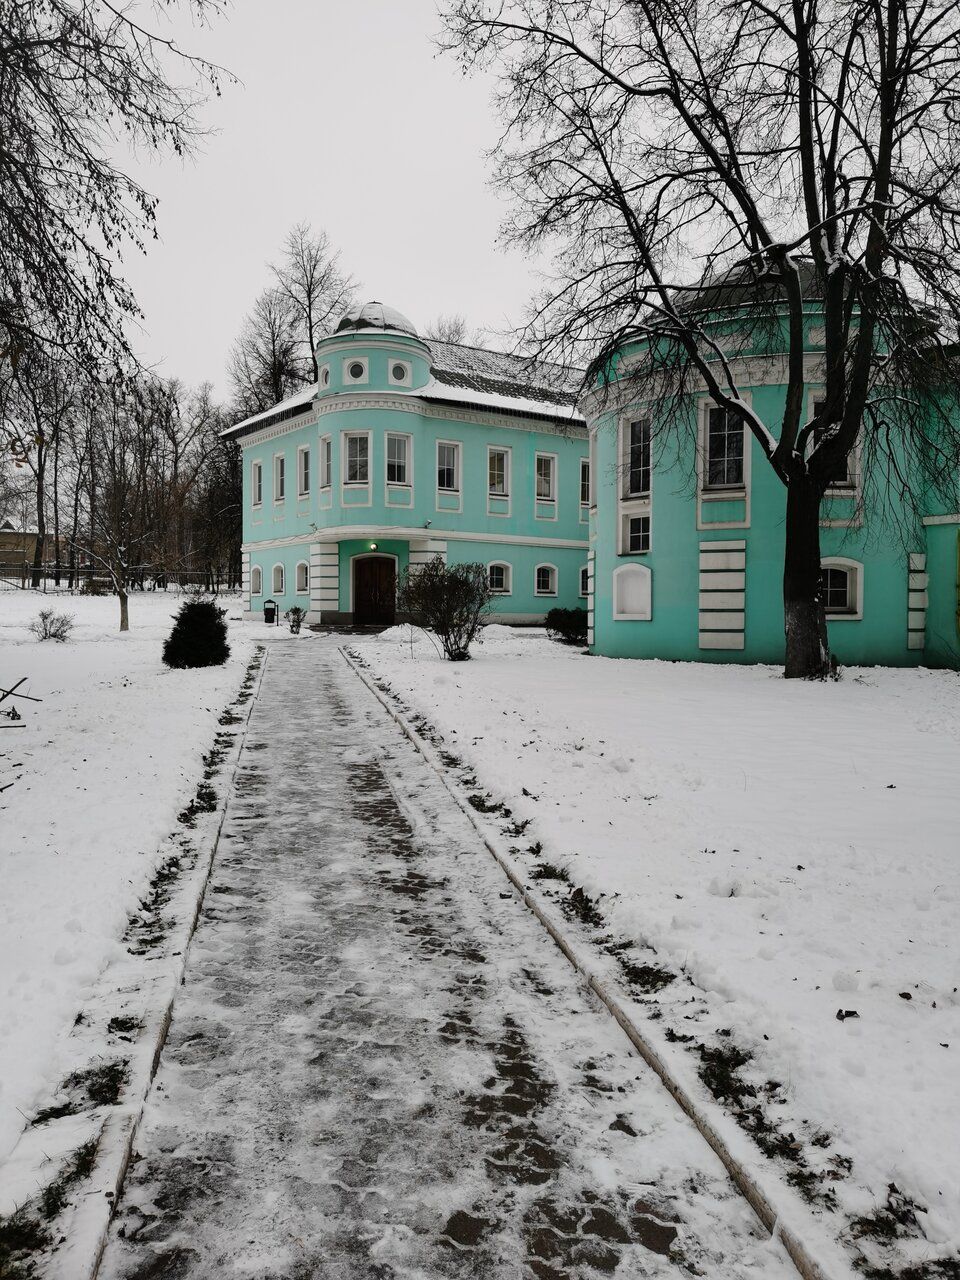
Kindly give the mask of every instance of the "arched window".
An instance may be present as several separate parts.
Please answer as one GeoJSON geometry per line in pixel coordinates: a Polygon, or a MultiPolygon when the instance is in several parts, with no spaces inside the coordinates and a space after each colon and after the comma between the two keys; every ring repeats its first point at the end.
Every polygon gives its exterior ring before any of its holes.
{"type": "Polygon", "coordinates": [[[863,563],[843,557],[828,557],[821,560],[821,587],[826,617],[831,620],[860,620],[863,616],[863,563]]]}
{"type": "Polygon", "coordinates": [[[512,587],[512,573],[510,564],[502,562],[493,562],[488,565],[488,580],[490,591],[494,594],[502,595],[510,594],[512,587]]]}
{"type": "Polygon", "coordinates": [[[262,570],[260,566],[253,566],[251,570],[250,589],[251,595],[258,596],[262,594],[262,570]]]}
{"type": "Polygon", "coordinates": [[[550,564],[540,564],[535,567],[535,595],[540,596],[557,596],[557,567],[550,564]]]}
{"type": "Polygon", "coordinates": [[[652,616],[652,571],[646,566],[634,564],[624,564],[615,570],[613,576],[613,607],[615,620],[650,620],[652,616]]]}
{"type": "Polygon", "coordinates": [[[580,570],[580,589],[579,593],[581,597],[586,597],[589,593],[589,571],[588,566],[583,566],[580,570]]]}
{"type": "Polygon", "coordinates": [[[272,590],[274,594],[283,594],[285,587],[285,573],[283,564],[277,564],[273,567],[272,578],[272,590]]]}
{"type": "Polygon", "coordinates": [[[301,594],[309,592],[309,566],[307,562],[301,561],[296,565],[296,591],[301,594]]]}

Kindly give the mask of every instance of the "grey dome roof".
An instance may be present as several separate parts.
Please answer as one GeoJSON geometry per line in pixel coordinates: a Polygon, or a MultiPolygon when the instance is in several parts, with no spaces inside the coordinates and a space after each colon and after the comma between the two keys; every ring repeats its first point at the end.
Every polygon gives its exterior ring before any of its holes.
{"type": "Polygon", "coordinates": [[[337,325],[336,332],[376,329],[398,331],[415,337],[419,336],[413,323],[398,311],[377,301],[372,301],[357,307],[353,307],[345,313],[337,325]]]}

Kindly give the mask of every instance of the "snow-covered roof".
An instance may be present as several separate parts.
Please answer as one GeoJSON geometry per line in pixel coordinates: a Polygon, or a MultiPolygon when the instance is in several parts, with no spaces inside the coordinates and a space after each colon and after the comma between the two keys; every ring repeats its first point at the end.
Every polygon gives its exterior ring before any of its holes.
{"type": "Polygon", "coordinates": [[[417,330],[411,321],[397,310],[378,301],[371,301],[360,306],[352,308],[345,313],[337,325],[336,332],[372,329],[386,330],[408,334],[414,337],[418,336],[417,330]]]}
{"type": "Polygon", "coordinates": [[[432,355],[431,368],[433,380],[429,387],[417,393],[428,399],[444,400],[567,420],[580,420],[575,407],[582,380],[582,371],[546,361],[538,361],[522,356],[436,340],[426,340],[432,355]]]}
{"type": "MultiPolygon", "coordinates": [[[[527,357],[424,338],[431,353],[431,379],[426,386],[405,392],[390,387],[391,394],[402,394],[438,403],[458,404],[498,412],[579,424],[583,420],[576,408],[577,395],[581,388],[582,371],[546,361],[534,361],[527,357]]],[[[317,391],[317,384],[311,384],[269,409],[249,417],[227,429],[223,435],[245,435],[259,426],[278,423],[307,411],[317,391]]],[[[368,395],[370,389],[364,386],[361,391],[368,395]]]]}
{"type": "Polygon", "coordinates": [[[310,384],[280,402],[227,428],[221,435],[233,434],[241,431],[245,433],[268,418],[272,421],[281,421],[286,417],[292,417],[305,410],[318,390],[316,384],[310,384]]]}

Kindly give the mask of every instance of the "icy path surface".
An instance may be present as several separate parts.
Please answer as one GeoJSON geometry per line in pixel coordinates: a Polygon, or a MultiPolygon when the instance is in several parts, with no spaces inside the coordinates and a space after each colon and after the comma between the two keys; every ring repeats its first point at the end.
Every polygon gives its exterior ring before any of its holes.
{"type": "Polygon", "coordinates": [[[485,1279],[688,1276],[785,1278],[793,1274],[776,1245],[766,1240],[705,1143],[515,898],[463,814],[327,640],[272,651],[181,996],[103,1268],[103,1278],[409,1278],[478,1276],[485,1279]]]}

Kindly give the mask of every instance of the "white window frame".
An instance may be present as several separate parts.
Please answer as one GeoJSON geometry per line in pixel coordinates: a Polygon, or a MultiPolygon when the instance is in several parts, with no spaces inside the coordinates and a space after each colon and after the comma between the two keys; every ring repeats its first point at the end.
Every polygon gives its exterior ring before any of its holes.
{"type": "Polygon", "coordinates": [[[408,360],[393,357],[389,357],[387,370],[388,374],[388,384],[394,386],[410,387],[412,384],[412,363],[408,360]],[[398,379],[394,375],[394,369],[398,366],[402,366],[404,370],[404,376],[398,379]]]}
{"type": "Polygon", "coordinates": [[[385,482],[388,487],[413,488],[413,438],[411,434],[393,431],[385,432],[384,455],[384,468],[385,482]],[[405,473],[407,478],[403,481],[391,480],[389,476],[390,459],[389,454],[389,443],[392,439],[401,440],[405,443],[405,473]]]}
{"type": "Polygon", "coordinates": [[[649,566],[635,562],[628,562],[617,567],[613,572],[612,579],[612,603],[614,620],[647,621],[652,620],[652,573],[649,566]],[[638,612],[626,612],[619,607],[618,598],[618,586],[620,579],[640,575],[645,579],[647,586],[647,608],[638,612]]]}
{"type": "Polygon", "coordinates": [[[332,486],[333,465],[332,460],[332,435],[328,434],[321,437],[319,441],[319,488],[321,492],[330,490],[332,486]],[[324,480],[324,474],[326,470],[326,484],[324,480]]]}
{"type": "Polygon", "coordinates": [[[589,565],[584,565],[580,567],[579,576],[579,598],[587,598],[589,595],[589,576],[590,572],[589,565]]]}
{"type": "Polygon", "coordinates": [[[511,489],[512,455],[512,447],[487,445],[487,493],[489,498],[500,500],[509,500],[511,489]],[[492,454],[502,454],[504,458],[504,487],[502,492],[497,492],[490,487],[490,463],[492,454]]]}
{"type": "MultiPolygon", "coordinates": [[[[717,407],[710,397],[701,397],[698,404],[697,443],[696,459],[697,473],[697,530],[715,532],[727,529],[745,529],[751,526],[751,489],[753,442],[753,434],[744,423],[743,483],[741,487],[721,488],[708,486],[706,482],[707,470],[707,446],[710,409],[717,407]],[[714,501],[742,501],[744,505],[743,518],[718,521],[704,521],[703,508],[714,501]]],[[[744,401],[748,406],[752,403],[752,393],[745,389],[741,394],[744,401]]]]}
{"type": "Polygon", "coordinates": [[[252,506],[255,510],[261,508],[263,504],[263,464],[261,460],[254,460],[251,465],[251,490],[252,506]]]}
{"type": "Polygon", "coordinates": [[[295,574],[295,589],[297,594],[309,594],[310,586],[310,569],[308,561],[300,561],[296,563],[295,574]],[[303,584],[301,587],[301,570],[303,570],[303,584]]]}
{"type": "Polygon", "coordinates": [[[592,428],[589,435],[589,444],[588,463],[590,471],[590,498],[589,505],[592,512],[597,506],[597,483],[598,447],[597,428],[592,428]]]}
{"type": "Polygon", "coordinates": [[[501,561],[493,561],[487,564],[487,570],[488,586],[490,579],[490,572],[494,567],[504,569],[504,587],[501,589],[490,588],[492,594],[499,596],[508,596],[512,594],[512,567],[509,563],[501,561]]]}
{"type": "Polygon", "coordinates": [[[311,452],[309,445],[299,445],[297,451],[297,491],[298,499],[304,499],[309,497],[311,476],[310,471],[311,460],[310,456],[311,452]],[[304,459],[306,459],[306,468],[304,468],[304,459]],[[306,483],[304,488],[304,478],[306,483]]]}
{"type": "Polygon", "coordinates": [[[585,507],[589,508],[591,504],[592,484],[592,472],[591,461],[589,457],[581,457],[579,469],[579,504],[581,508],[585,507]],[[586,471],[586,486],[584,484],[584,474],[586,471]],[[584,500],[584,488],[586,488],[586,500],[584,500]]]}
{"type": "Polygon", "coordinates": [[[748,482],[748,460],[752,439],[752,434],[743,420],[739,423],[742,434],[742,476],[740,482],[730,483],[710,483],[709,478],[710,459],[709,450],[710,431],[709,433],[710,412],[728,412],[711,400],[705,402],[701,426],[702,460],[700,482],[701,491],[705,494],[720,498],[739,497],[745,493],[748,482]]]}
{"type": "Polygon", "coordinates": [[[286,485],[286,469],[285,464],[286,460],[284,452],[278,452],[273,454],[273,497],[274,505],[285,503],[286,485]],[[282,488],[282,492],[278,493],[282,488]]]}
{"type": "Polygon", "coordinates": [[[848,574],[848,595],[849,597],[852,574],[853,607],[843,612],[826,612],[827,622],[858,621],[863,620],[864,586],[864,564],[851,558],[836,556],[821,557],[821,571],[829,568],[844,569],[848,574]]]}
{"type": "Polygon", "coordinates": [[[251,596],[263,596],[263,573],[262,568],[258,565],[253,565],[251,569],[250,592],[251,596]]]}
{"type": "Polygon", "coordinates": [[[443,439],[437,439],[435,453],[435,482],[437,494],[454,494],[460,497],[462,490],[462,442],[443,439]],[[454,478],[454,488],[440,488],[439,477],[440,466],[439,459],[441,447],[452,447],[455,451],[454,478]]]}
{"type": "Polygon", "coordinates": [[[646,507],[634,510],[628,507],[621,510],[618,555],[634,557],[649,554],[652,549],[652,516],[650,508],[646,507]],[[629,525],[630,521],[636,519],[647,519],[648,525],[647,547],[642,551],[630,550],[629,525]]]}
{"type": "Polygon", "coordinates": [[[559,578],[557,566],[551,563],[545,562],[536,565],[534,569],[534,596],[542,598],[556,598],[558,594],[559,578]],[[548,569],[552,574],[552,590],[541,591],[538,584],[539,572],[542,569],[548,569]]]}
{"type": "Polygon", "coordinates": [[[372,433],[368,431],[346,431],[341,434],[341,450],[342,460],[341,475],[343,488],[355,489],[370,488],[372,469],[372,433]],[[350,445],[350,439],[362,439],[366,441],[366,480],[348,480],[350,445]]]}
{"type": "Polygon", "coordinates": [[[620,496],[624,501],[650,499],[652,494],[653,478],[653,436],[652,421],[648,415],[626,418],[621,422],[620,437],[620,463],[621,471],[620,496]],[[648,483],[646,488],[637,490],[631,488],[631,470],[630,460],[632,427],[637,424],[645,426],[649,432],[648,455],[648,483]]]}
{"type": "Polygon", "coordinates": [[[342,365],[342,380],[344,386],[355,386],[369,384],[369,362],[368,357],[352,356],[343,358],[342,365]],[[349,370],[355,363],[363,366],[363,374],[359,377],[353,377],[349,370]]]}
{"type": "Polygon", "coordinates": [[[534,509],[535,517],[542,519],[556,519],[558,506],[559,461],[557,454],[543,451],[536,451],[534,462],[534,509]],[[539,497],[538,492],[538,467],[541,460],[550,461],[551,497],[539,497]],[[547,516],[537,516],[537,505],[547,506],[550,510],[547,516]]]}
{"type": "Polygon", "coordinates": [[[272,589],[272,595],[281,595],[285,594],[285,566],[279,562],[273,565],[271,577],[272,589]],[[276,586],[278,569],[280,577],[280,586],[276,586]]]}

